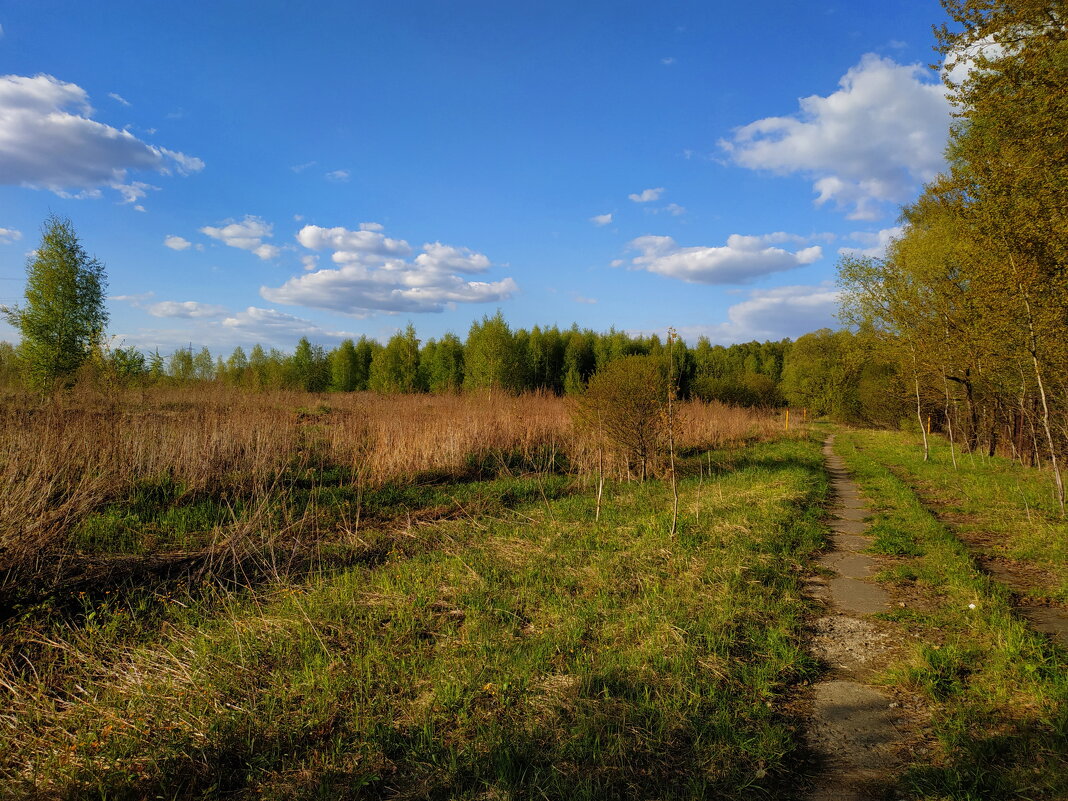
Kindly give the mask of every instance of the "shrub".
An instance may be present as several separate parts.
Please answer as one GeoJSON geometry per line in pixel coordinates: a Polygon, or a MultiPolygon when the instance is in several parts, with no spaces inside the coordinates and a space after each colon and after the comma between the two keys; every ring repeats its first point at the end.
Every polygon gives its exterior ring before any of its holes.
{"type": "Polygon", "coordinates": [[[594,435],[602,446],[623,458],[629,471],[636,472],[643,480],[657,468],[660,456],[667,444],[667,420],[666,413],[668,382],[664,360],[648,356],[628,356],[608,364],[592,376],[584,394],[575,402],[574,413],[576,424],[594,435]]]}

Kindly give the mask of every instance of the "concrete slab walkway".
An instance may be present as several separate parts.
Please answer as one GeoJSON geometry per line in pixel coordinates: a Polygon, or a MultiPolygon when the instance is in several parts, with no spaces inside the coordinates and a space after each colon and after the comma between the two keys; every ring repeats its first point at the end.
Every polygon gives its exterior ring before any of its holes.
{"type": "Polygon", "coordinates": [[[836,574],[828,579],[812,579],[808,592],[826,603],[827,614],[813,623],[812,652],[828,666],[827,678],[814,687],[813,713],[807,736],[809,747],[821,757],[822,770],[808,797],[812,801],[866,801],[883,797],[887,781],[896,766],[895,753],[904,738],[895,726],[894,701],[880,689],[865,682],[865,678],[884,667],[893,643],[886,642],[886,635],[865,617],[890,608],[887,593],[870,579],[876,568],[873,557],[864,552],[871,544],[865,520],[871,513],[857,485],[849,476],[842,459],[833,451],[833,436],[826,441],[823,449],[834,497],[831,523],[833,548],[820,559],[821,565],[836,574]]]}

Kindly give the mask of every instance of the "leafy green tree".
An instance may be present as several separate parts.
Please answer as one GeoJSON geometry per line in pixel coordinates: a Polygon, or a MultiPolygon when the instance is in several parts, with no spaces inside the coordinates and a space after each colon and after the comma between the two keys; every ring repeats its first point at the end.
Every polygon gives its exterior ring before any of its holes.
{"type": "Polygon", "coordinates": [[[167,373],[164,359],[157,347],[149,357],[148,362],[148,375],[151,381],[157,382],[164,378],[167,373]]]}
{"type": "Polygon", "coordinates": [[[248,369],[249,383],[256,389],[265,389],[268,385],[268,359],[266,353],[261,345],[257,343],[252,348],[249,354],[248,369]]]}
{"type": "Polygon", "coordinates": [[[292,373],[291,386],[310,392],[323,392],[329,387],[331,379],[331,367],[328,359],[321,345],[312,345],[306,337],[302,337],[299,341],[294,353],[290,360],[290,365],[292,373]]]}
{"type": "Polygon", "coordinates": [[[116,348],[108,353],[108,368],[117,379],[124,384],[137,381],[145,376],[148,371],[145,356],[132,346],[125,348],[116,348]]]}
{"type": "Polygon", "coordinates": [[[344,339],[337,348],[330,352],[329,357],[331,378],[330,389],[336,392],[351,392],[355,390],[358,378],[357,354],[354,342],[350,339],[344,339]]]}
{"type": "Polygon", "coordinates": [[[173,378],[180,382],[185,382],[191,380],[194,376],[194,357],[191,344],[186,347],[177,349],[171,356],[168,363],[168,374],[173,378]]]}
{"type": "Polygon", "coordinates": [[[43,226],[41,242],[28,262],[24,307],[0,307],[3,316],[20,331],[22,338],[19,350],[26,367],[26,375],[33,388],[46,389],[58,382],[70,383],[79,367],[101,343],[108,318],[104,304],[106,285],[104,266],[84,250],[70,221],[52,215],[43,226]]]}
{"type": "Polygon", "coordinates": [[[249,367],[249,360],[241,346],[237,346],[225,363],[225,375],[228,383],[236,385],[240,385],[244,383],[246,379],[246,373],[249,367]]]}
{"type": "Polygon", "coordinates": [[[524,386],[524,372],[523,355],[515,336],[499,310],[493,317],[484,316],[481,322],[475,322],[471,327],[464,348],[465,389],[497,389],[509,392],[520,392],[524,386]]]}
{"type": "Polygon", "coordinates": [[[387,343],[383,350],[375,354],[370,370],[369,387],[372,391],[383,393],[412,393],[424,390],[420,368],[419,341],[414,327],[410,322],[404,332],[395,334],[387,343]]]}
{"type": "Polygon", "coordinates": [[[192,373],[194,378],[199,381],[212,381],[215,377],[215,361],[207,347],[203,347],[193,358],[192,367],[192,373]]]}
{"type": "Polygon", "coordinates": [[[429,391],[436,393],[457,392],[462,388],[464,379],[464,346],[455,334],[446,333],[440,341],[431,340],[426,343],[421,358],[423,371],[429,391]]]}
{"type": "Polygon", "coordinates": [[[828,414],[843,420],[856,420],[858,416],[856,386],[862,360],[851,333],[847,331],[834,332],[829,329],[823,329],[799,337],[788,352],[783,370],[781,390],[790,405],[806,407],[815,414],[828,414]]]}
{"type": "Polygon", "coordinates": [[[383,347],[378,343],[362,335],[355,345],[356,356],[355,361],[355,383],[354,390],[359,391],[368,390],[371,366],[375,354],[383,347]]]}

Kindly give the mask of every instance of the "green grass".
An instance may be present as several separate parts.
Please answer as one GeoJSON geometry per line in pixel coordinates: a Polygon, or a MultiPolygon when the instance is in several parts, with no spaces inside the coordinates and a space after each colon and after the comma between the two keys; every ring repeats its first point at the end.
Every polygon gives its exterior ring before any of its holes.
{"type": "MultiPolygon", "coordinates": [[[[1009,591],[980,571],[962,541],[923,504],[910,483],[922,479],[926,491],[932,486],[955,489],[958,504],[977,520],[1018,519],[1024,509],[1013,509],[1006,493],[1006,482],[1027,481],[1034,485],[1022,492],[1040,494],[1044,477],[1037,473],[1019,474],[1010,466],[977,459],[975,465],[964,462],[956,474],[948,464],[948,452],[935,451],[936,464],[923,466],[914,443],[906,435],[869,432],[840,432],[835,445],[876,509],[873,525],[876,550],[898,557],[879,579],[896,584],[910,603],[885,616],[901,627],[903,642],[918,634],[911,658],[891,670],[888,678],[927,695],[932,710],[932,725],[944,751],[938,759],[918,761],[903,776],[900,790],[909,797],[931,799],[1062,799],[1068,796],[1068,654],[1043,635],[1035,633],[1014,613],[1009,591]],[[1001,503],[987,508],[983,504],[1000,497],[1001,503]]],[[[1061,544],[1043,544],[1044,555],[1055,554],[1061,544]]],[[[1033,532],[1018,536],[1032,540],[1041,539],[1033,532]]]]}
{"type": "MultiPolygon", "coordinates": [[[[803,649],[802,566],[825,542],[820,516],[826,485],[817,443],[788,439],[712,456],[713,476],[682,481],[682,518],[675,538],[670,532],[670,492],[660,483],[608,485],[598,522],[592,493],[554,491],[553,479],[501,479],[497,504],[469,516],[402,531],[383,562],[235,592],[209,587],[93,598],[66,621],[7,632],[7,727],[0,728],[0,782],[13,797],[33,793],[82,798],[623,798],[790,797],[801,725],[786,703],[796,682],[814,677],[817,667],[803,649]],[[35,654],[33,671],[17,659],[20,650],[35,654]]],[[[458,486],[411,488],[425,508],[458,486]]],[[[352,505],[340,482],[330,490],[340,510],[352,505]]],[[[408,489],[381,505],[393,509],[409,505],[408,489]]]]}
{"type": "Polygon", "coordinates": [[[924,463],[918,436],[884,432],[866,432],[860,440],[867,456],[889,467],[941,515],[951,521],[956,531],[973,542],[978,551],[987,556],[1004,558],[1019,562],[1033,585],[1032,597],[1068,602],[1068,521],[1061,517],[1055,498],[1052,476],[1048,471],[1025,467],[1006,458],[957,453],[958,469],[953,469],[948,442],[940,437],[931,438],[931,460],[924,463]]]}

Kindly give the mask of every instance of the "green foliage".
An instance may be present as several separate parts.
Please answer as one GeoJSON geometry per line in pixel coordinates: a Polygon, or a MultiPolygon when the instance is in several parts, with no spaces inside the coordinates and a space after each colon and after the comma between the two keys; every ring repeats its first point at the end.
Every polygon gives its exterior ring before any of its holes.
{"type": "Polygon", "coordinates": [[[355,390],[359,381],[359,367],[355,345],[351,339],[345,339],[337,348],[329,354],[330,377],[330,389],[336,392],[350,392],[355,390]]]}
{"type": "Polygon", "coordinates": [[[815,415],[830,415],[843,420],[857,420],[860,412],[856,391],[857,381],[862,365],[862,357],[853,334],[847,331],[833,332],[828,328],[799,337],[786,354],[783,368],[781,390],[787,401],[793,406],[806,407],[815,415]]]}
{"type": "Polygon", "coordinates": [[[324,392],[328,387],[331,380],[331,366],[321,345],[312,345],[306,337],[302,337],[299,342],[290,362],[290,368],[292,376],[290,380],[291,385],[309,392],[324,392]]]}
{"type": "Polygon", "coordinates": [[[665,359],[652,356],[628,356],[611,362],[592,376],[585,392],[575,403],[576,421],[596,436],[609,448],[619,453],[627,460],[628,466],[644,480],[657,466],[662,451],[666,446],[667,426],[666,409],[668,397],[667,365],[665,359]]]}
{"type": "Polygon", "coordinates": [[[22,339],[19,349],[29,384],[37,390],[48,390],[58,382],[69,384],[80,366],[86,361],[93,349],[100,346],[108,318],[104,304],[106,285],[104,266],[84,250],[70,221],[52,215],[43,226],[41,242],[27,264],[26,303],[21,307],[3,307],[0,312],[21,333],[22,339]]]}
{"type": "Polygon", "coordinates": [[[426,343],[422,356],[422,365],[428,390],[435,393],[459,392],[464,385],[465,365],[465,353],[463,345],[457,336],[447,332],[440,341],[432,339],[426,343]]]}
{"type": "Polygon", "coordinates": [[[382,351],[376,355],[371,364],[369,380],[369,390],[382,393],[409,393],[421,391],[424,387],[419,368],[420,364],[419,343],[414,326],[410,323],[403,333],[398,333],[391,337],[382,351]]]}
{"type": "Polygon", "coordinates": [[[493,389],[519,393],[525,385],[524,364],[525,353],[499,310],[493,317],[485,316],[481,322],[475,322],[470,329],[464,348],[464,389],[493,389]]]}

